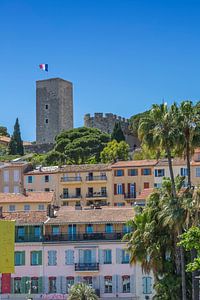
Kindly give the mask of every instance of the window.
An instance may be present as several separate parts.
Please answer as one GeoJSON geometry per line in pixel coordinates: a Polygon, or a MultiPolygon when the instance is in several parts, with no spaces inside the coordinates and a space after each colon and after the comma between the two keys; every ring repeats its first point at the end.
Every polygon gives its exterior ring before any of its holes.
{"type": "Polygon", "coordinates": [[[45,107],[45,109],[48,109],[48,104],[46,104],[45,107]]]}
{"type": "Polygon", "coordinates": [[[14,177],[14,182],[18,182],[19,180],[19,174],[20,174],[19,170],[14,170],[14,175],[13,173],[14,177]]]}
{"type": "Polygon", "coordinates": [[[154,187],[157,188],[161,188],[162,187],[162,183],[154,183],[154,187]]]}
{"type": "Polygon", "coordinates": [[[48,124],[48,119],[45,119],[45,123],[48,124]]]}
{"type": "Polygon", "coordinates": [[[31,254],[31,264],[32,266],[37,265],[42,265],[42,251],[32,251],[31,254]]]}
{"type": "Polygon", "coordinates": [[[48,264],[49,266],[53,266],[57,265],[57,251],[55,250],[52,250],[48,251],[48,264]]]}
{"type": "Polygon", "coordinates": [[[115,205],[113,206],[117,207],[121,207],[125,206],[125,203],[123,202],[118,202],[113,204],[115,205]]]}
{"type": "Polygon", "coordinates": [[[129,169],[128,172],[128,176],[137,176],[138,174],[138,169],[129,169]]]}
{"type": "Polygon", "coordinates": [[[107,293],[112,293],[112,276],[105,276],[104,279],[104,292],[107,293]]]}
{"type": "Polygon", "coordinates": [[[28,176],[28,182],[29,184],[33,183],[33,176],[28,176]]]}
{"type": "Polygon", "coordinates": [[[81,197],[81,188],[76,188],[76,197],[81,197]]]}
{"type": "Polygon", "coordinates": [[[88,286],[92,287],[92,276],[84,276],[83,278],[83,282],[88,286]]]}
{"type": "Polygon", "coordinates": [[[25,204],[24,207],[24,211],[30,211],[30,205],[29,204],[25,204]]]}
{"type": "Polygon", "coordinates": [[[40,236],[41,238],[41,227],[39,226],[35,226],[34,229],[34,236],[39,238],[40,236]]]}
{"type": "Polygon", "coordinates": [[[14,212],[15,210],[15,205],[9,205],[9,210],[10,212],[14,212]]]}
{"type": "Polygon", "coordinates": [[[115,171],[115,176],[118,176],[116,177],[120,176],[124,176],[124,170],[120,169],[116,170],[115,171]]]}
{"type": "Polygon", "coordinates": [[[123,188],[122,184],[117,184],[117,194],[123,194],[123,188]]]}
{"type": "Polygon", "coordinates": [[[56,277],[49,277],[49,293],[56,293],[57,292],[56,289],[56,277]]]}
{"type": "Polygon", "coordinates": [[[113,224],[106,224],[105,228],[105,232],[108,233],[113,233],[113,224]]]}
{"type": "Polygon", "coordinates": [[[90,264],[92,263],[94,258],[94,254],[96,254],[93,250],[89,249],[83,250],[84,249],[80,249],[79,252],[79,263],[84,264],[90,264]]]}
{"type": "Polygon", "coordinates": [[[15,266],[24,266],[25,264],[25,251],[15,251],[15,266]]]}
{"type": "Polygon", "coordinates": [[[74,277],[70,276],[68,277],[66,277],[66,282],[67,290],[67,294],[68,294],[70,289],[74,284],[74,277]]]}
{"type": "Polygon", "coordinates": [[[148,189],[149,187],[149,182],[144,182],[144,189],[148,189]]]}
{"type": "Polygon", "coordinates": [[[151,169],[147,168],[143,168],[145,169],[141,169],[141,174],[147,176],[147,175],[151,175],[151,169]]]}
{"type": "Polygon", "coordinates": [[[15,279],[14,277],[14,294],[21,294],[22,290],[21,289],[22,284],[21,286],[21,278],[20,277],[16,277],[15,279]]]}
{"type": "Polygon", "coordinates": [[[54,235],[58,235],[60,233],[60,229],[59,226],[52,226],[52,234],[54,235]]]}
{"type": "Polygon", "coordinates": [[[9,182],[9,170],[4,170],[3,174],[4,182],[9,182]]]}
{"type": "Polygon", "coordinates": [[[107,249],[103,250],[104,265],[105,264],[112,264],[112,250],[110,249],[107,249]]]}
{"type": "Polygon", "coordinates": [[[25,234],[25,228],[23,227],[18,227],[17,230],[17,236],[18,240],[24,240],[25,234]]]}
{"type": "Polygon", "coordinates": [[[64,199],[68,198],[69,192],[68,193],[68,188],[63,188],[63,197],[64,199]]]}
{"type": "Polygon", "coordinates": [[[19,193],[19,186],[14,186],[13,192],[15,193],[19,193]]]}
{"type": "Polygon", "coordinates": [[[151,294],[152,292],[152,278],[150,277],[143,277],[142,282],[143,280],[143,293],[146,294],[151,294]]]}
{"type": "Polygon", "coordinates": [[[39,204],[38,206],[38,210],[41,211],[45,210],[44,209],[44,204],[39,204]]]}
{"type": "Polygon", "coordinates": [[[181,176],[185,177],[188,176],[188,169],[186,168],[181,168],[180,171],[181,176]]]}
{"type": "Polygon", "coordinates": [[[5,193],[9,193],[9,187],[8,186],[4,186],[3,189],[4,194],[5,193]]]}
{"type": "Polygon", "coordinates": [[[127,251],[123,250],[122,251],[122,264],[128,264],[129,262],[129,253],[127,251]]]}
{"type": "Polygon", "coordinates": [[[93,233],[93,225],[92,224],[88,224],[87,226],[86,224],[86,233],[91,234],[89,233],[93,233]]]}
{"type": "Polygon", "coordinates": [[[131,232],[131,227],[125,224],[123,224],[123,232],[124,234],[127,233],[131,232]]]}
{"type": "Polygon", "coordinates": [[[200,177],[200,167],[197,167],[196,170],[196,177],[200,177]]]}
{"type": "Polygon", "coordinates": [[[39,282],[38,281],[38,277],[32,277],[31,280],[31,294],[37,294],[38,292],[39,282]]]}
{"type": "Polygon", "coordinates": [[[45,192],[49,192],[51,190],[49,188],[45,188],[44,190],[45,192]]]}
{"type": "Polygon", "coordinates": [[[44,176],[45,182],[49,182],[49,175],[46,175],[44,176]]]}
{"type": "Polygon", "coordinates": [[[165,170],[163,169],[155,169],[155,177],[161,177],[165,176],[165,170]]]}
{"type": "Polygon", "coordinates": [[[106,196],[107,192],[107,191],[106,187],[101,187],[101,195],[106,196]]]}
{"type": "Polygon", "coordinates": [[[125,275],[123,276],[122,277],[122,292],[125,293],[130,293],[130,276],[125,275]]]}

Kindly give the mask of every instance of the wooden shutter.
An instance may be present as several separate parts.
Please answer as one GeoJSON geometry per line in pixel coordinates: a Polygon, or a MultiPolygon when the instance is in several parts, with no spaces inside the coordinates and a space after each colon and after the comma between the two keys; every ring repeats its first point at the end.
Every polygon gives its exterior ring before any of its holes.
{"type": "Polygon", "coordinates": [[[125,194],[125,185],[126,184],[122,183],[122,194],[125,194]]]}
{"type": "Polygon", "coordinates": [[[130,194],[130,183],[128,183],[128,194],[130,194]]]}
{"type": "Polygon", "coordinates": [[[117,195],[117,184],[114,184],[114,195],[117,195]]]}
{"type": "Polygon", "coordinates": [[[116,262],[117,264],[121,264],[122,260],[122,249],[118,248],[116,250],[116,262]]]}
{"type": "Polygon", "coordinates": [[[118,171],[114,170],[114,176],[117,176],[117,172],[118,171]]]}
{"type": "Polygon", "coordinates": [[[130,278],[130,292],[133,294],[135,291],[135,286],[134,275],[131,275],[130,278]]]}
{"type": "Polygon", "coordinates": [[[42,265],[42,251],[38,251],[38,265],[42,265]]]}
{"type": "Polygon", "coordinates": [[[25,294],[26,290],[25,292],[26,287],[25,289],[26,285],[26,277],[22,277],[21,280],[21,293],[24,294],[25,294]]]}
{"type": "Polygon", "coordinates": [[[144,175],[144,169],[141,169],[141,175],[144,175]]]}
{"type": "Polygon", "coordinates": [[[24,267],[25,263],[25,251],[23,251],[21,252],[22,258],[22,264],[24,267]]]}
{"type": "Polygon", "coordinates": [[[61,292],[61,276],[57,276],[59,277],[56,277],[56,293],[60,294],[61,292]]]}
{"type": "Polygon", "coordinates": [[[112,278],[112,291],[115,295],[116,292],[117,284],[117,275],[113,275],[112,278]]]}
{"type": "Polygon", "coordinates": [[[134,197],[135,199],[137,194],[136,193],[136,183],[134,183],[134,197]]]}
{"type": "Polygon", "coordinates": [[[158,177],[158,171],[159,170],[155,169],[155,177],[158,177]]]}
{"type": "Polygon", "coordinates": [[[14,294],[14,278],[11,278],[11,294],[14,294]]]}

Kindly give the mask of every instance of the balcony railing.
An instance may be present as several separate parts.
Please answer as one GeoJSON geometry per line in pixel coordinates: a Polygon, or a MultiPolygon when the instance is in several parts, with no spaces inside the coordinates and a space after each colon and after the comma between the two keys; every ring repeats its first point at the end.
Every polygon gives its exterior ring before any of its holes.
{"type": "Polygon", "coordinates": [[[43,237],[42,235],[40,236],[35,236],[31,234],[28,235],[20,236],[15,235],[15,242],[19,243],[22,242],[20,243],[27,242],[41,242],[43,241],[43,237]]]}
{"type": "Polygon", "coordinates": [[[75,263],[75,271],[99,271],[99,263],[75,263]]]}
{"type": "Polygon", "coordinates": [[[82,180],[82,178],[80,177],[61,177],[61,182],[81,182],[82,180]]]}
{"type": "Polygon", "coordinates": [[[72,199],[76,198],[74,199],[81,198],[82,198],[82,195],[78,195],[74,194],[76,195],[72,194],[64,194],[60,195],[60,198],[63,199],[71,199],[74,198],[72,199]]]}
{"type": "Polygon", "coordinates": [[[125,233],[119,232],[114,232],[110,233],[102,232],[95,232],[93,233],[86,233],[68,234],[59,234],[55,235],[51,234],[46,234],[44,237],[44,241],[47,242],[53,242],[72,241],[78,241],[76,242],[84,241],[89,240],[87,241],[102,240],[121,240],[124,234],[125,233]]]}
{"type": "Polygon", "coordinates": [[[136,197],[135,193],[125,193],[124,195],[124,199],[135,199],[136,197]]]}
{"type": "Polygon", "coordinates": [[[86,176],[86,181],[106,181],[107,180],[107,176],[105,175],[101,175],[99,176],[86,176]]]}
{"type": "Polygon", "coordinates": [[[98,192],[94,192],[92,193],[88,193],[86,194],[86,198],[107,198],[107,194],[105,191],[104,193],[98,192]]]}

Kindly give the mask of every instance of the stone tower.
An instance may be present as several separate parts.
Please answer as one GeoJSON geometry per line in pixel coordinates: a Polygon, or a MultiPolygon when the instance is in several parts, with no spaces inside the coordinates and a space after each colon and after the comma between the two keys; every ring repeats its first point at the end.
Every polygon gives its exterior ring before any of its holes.
{"type": "Polygon", "coordinates": [[[51,78],[53,79],[42,80],[36,81],[36,140],[37,144],[55,143],[55,136],[59,134],[62,130],[68,130],[73,128],[73,86],[71,82],[58,78],[51,78]]]}

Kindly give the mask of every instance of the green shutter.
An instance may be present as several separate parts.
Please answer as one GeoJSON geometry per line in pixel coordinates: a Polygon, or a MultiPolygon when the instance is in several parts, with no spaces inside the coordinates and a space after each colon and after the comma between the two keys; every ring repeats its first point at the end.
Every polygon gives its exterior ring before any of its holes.
{"type": "Polygon", "coordinates": [[[30,291],[31,285],[30,281],[30,277],[26,277],[25,291],[25,292],[27,295],[30,291]]]}
{"type": "Polygon", "coordinates": [[[41,265],[42,265],[42,251],[38,251],[38,264],[41,265]]]}
{"type": "Polygon", "coordinates": [[[14,294],[14,278],[11,278],[11,294],[14,294]]]}
{"type": "Polygon", "coordinates": [[[38,293],[41,294],[43,293],[43,277],[39,277],[38,282],[38,293]]]}
{"type": "Polygon", "coordinates": [[[22,265],[24,266],[25,264],[25,251],[22,251],[21,254],[22,255],[21,264],[22,265]]]}
{"type": "Polygon", "coordinates": [[[26,278],[28,277],[22,277],[21,282],[21,293],[24,294],[25,294],[25,286],[26,278]]]}

